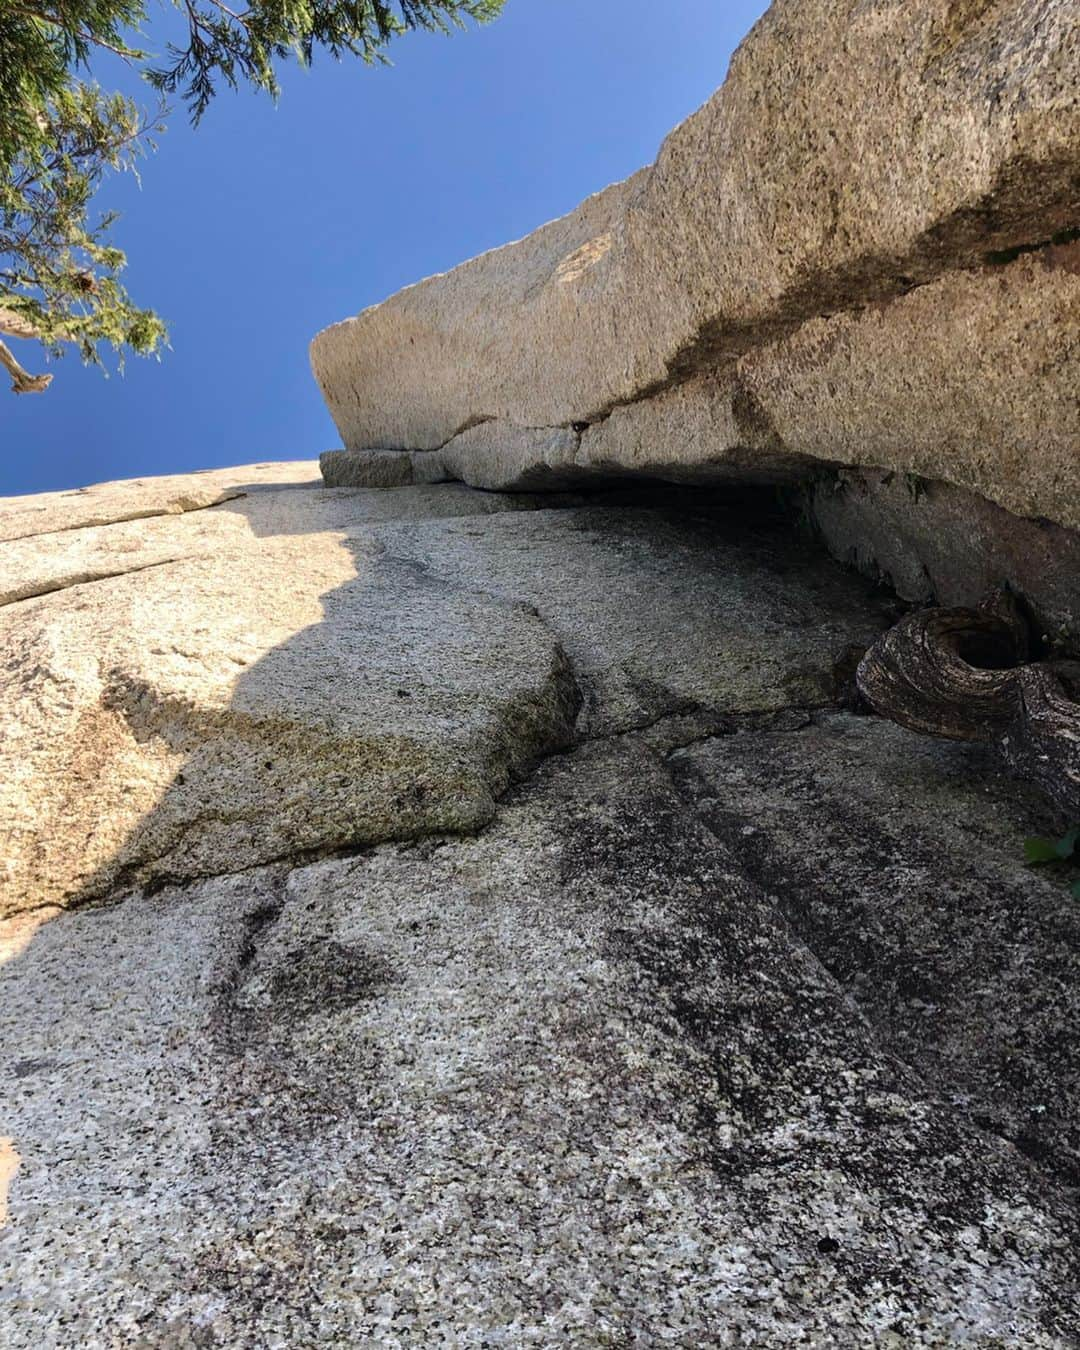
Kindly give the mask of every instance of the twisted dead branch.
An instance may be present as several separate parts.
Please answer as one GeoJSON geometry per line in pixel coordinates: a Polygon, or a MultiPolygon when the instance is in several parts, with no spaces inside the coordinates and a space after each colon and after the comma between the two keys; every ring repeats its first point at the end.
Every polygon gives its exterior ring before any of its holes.
{"type": "Polygon", "coordinates": [[[1065,660],[1030,661],[1028,625],[1013,595],[999,589],[976,609],[933,608],[911,614],[879,638],[860,662],[856,678],[860,692],[878,713],[908,728],[928,735],[993,744],[1013,773],[1040,786],[1071,819],[1080,815],[1080,662],[1065,660]]]}
{"type": "MultiPolygon", "coordinates": [[[[16,393],[27,393],[42,392],[47,389],[52,380],[52,375],[32,375],[20,364],[6,344],[0,338],[0,363],[12,377],[12,391],[16,393]]],[[[37,336],[37,332],[32,325],[16,313],[10,310],[0,308],[0,334],[21,339],[30,339],[37,336]]]]}

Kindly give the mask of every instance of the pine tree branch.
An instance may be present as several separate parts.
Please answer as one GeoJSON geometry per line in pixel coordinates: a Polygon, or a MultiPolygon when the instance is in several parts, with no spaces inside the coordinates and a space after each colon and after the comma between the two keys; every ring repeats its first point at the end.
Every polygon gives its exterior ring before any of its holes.
{"type": "Polygon", "coordinates": [[[54,377],[50,374],[32,375],[21,366],[5,343],[0,339],[0,363],[13,378],[12,390],[15,394],[38,392],[45,392],[54,377]]]}

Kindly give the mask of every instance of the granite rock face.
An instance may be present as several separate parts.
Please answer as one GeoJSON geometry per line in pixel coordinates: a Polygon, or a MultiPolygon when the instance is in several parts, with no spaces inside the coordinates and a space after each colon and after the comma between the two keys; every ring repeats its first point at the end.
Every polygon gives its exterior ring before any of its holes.
{"type": "Polygon", "coordinates": [[[1024,601],[1034,623],[1034,634],[1048,651],[1076,652],[1080,638],[1080,535],[1044,519],[1029,519],[1011,513],[974,494],[942,482],[894,472],[843,470],[812,485],[805,497],[805,514],[836,558],[886,582],[902,598],[917,605],[976,606],[1005,580],[1024,601]]]}
{"type": "Polygon", "coordinates": [[[1048,875],[1040,886],[1024,863],[1019,821],[1038,819],[1043,809],[1037,795],[1002,777],[988,752],[910,735],[889,722],[843,713],[809,717],[797,731],[765,729],[697,743],[671,757],[676,782],[746,873],[770,895],[794,933],[807,943],[899,1059],[918,1068],[942,1099],[961,1102],[979,1128],[1011,1140],[1027,1157],[1050,1163],[1073,1186],[1080,1184],[1080,1052],[1062,1032],[1080,1013],[1080,905],[1048,875]]]}
{"type": "MultiPolygon", "coordinates": [[[[287,490],[258,494],[193,514],[155,513],[166,486],[150,481],[140,513],[119,487],[93,495],[117,508],[120,519],[15,539],[0,554],[1,757],[0,821],[3,855],[0,914],[76,902],[128,885],[233,871],[282,856],[440,830],[474,828],[491,817],[496,796],[531,757],[566,743],[580,696],[555,637],[524,607],[425,573],[407,557],[392,557],[362,525],[388,517],[513,509],[516,503],[449,486],[434,500],[424,488],[397,495],[325,493],[307,464],[287,490]]],[[[282,465],[279,477],[289,484],[295,471],[282,465]]],[[[13,498],[0,514],[23,511],[13,498]]]]}
{"type": "MultiPolygon", "coordinates": [[[[977,492],[1012,511],[1079,527],[1080,129],[1080,12],[1056,0],[777,0],[735,54],[725,86],[665,142],[654,165],[526,238],[417,285],[315,337],[312,364],[348,452],[425,451],[424,468],[483,487],[564,487],[599,477],[642,473],[674,479],[774,481],[809,475],[822,461],[916,473],[977,492]]],[[[329,467],[328,481],[340,482],[347,460],[329,467]]]]}
{"type": "Polygon", "coordinates": [[[312,487],[317,480],[317,466],[312,460],[258,464],[179,475],[159,476],[97,484],[68,491],[33,494],[0,500],[0,540],[7,541],[127,521],[191,513],[264,490],[297,486],[312,487]]]}
{"type": "Polygon", "coordinates": [[[491,818],[496,798],[532,759],[568,743],[582,698],[587,704],[582,730],[611,731],[689,707],[746,712],[831,698],[835,657],[852,643],[866,647],[886,623],[881,607],[822,558],[791,587],[796,558],[779,529],[730,549],[707,519],[628,507],[536,509],[550,500],[495,497],[450,485],[375,493],[288,487],[187,514],[121,520],[14,539],[0,553],[0,724],[1,914],[73,903],[129,886],[229,872],[280,858],[435,832],[475,829],[491,818]],[[611,614],[613,593],[634,597],[634,607],[611,614]],[[635,615],[642,604],[654,614],[652,628],[643,631],[635,615]]]}
{"type": "Polygon", "coordinates": [[[2,815],[5,882],[1,912],[104,895],[118,886],[234,871],[275,858],[437,831],[475,829],[492,817],[495,797],[531,758],[567,743],[578,700],[572,673],[553,635],[528,611],[424,574],[406,559],[384,558],[361,542],[328,536],[300,538],[201,561],[162,566],[11,607],[0,618],[0,645],[4,652],[2,815]]]}
{"type": "Polygon", "coordinates": [[[1058,826],[1043,798],[1004,780],[979,747],[934,744],[847,709],[853,661],[896,615],[895,603],[792,529],[773,501],[678,489],[574,498],[492,496],[453,484],[374,491],[312,488],[309,464],[268,488],[178,516],[154,513],[125,488],[118,520],[60,524],[0,549],[6,911],[0,933],[0,1338],[5,1347],[353,1345],[823,1345],[1063,1347],[1080,1337],[1078,1256],[1080,925],[1061,876],[1024,867],[1022,837],[1058,826]]]}

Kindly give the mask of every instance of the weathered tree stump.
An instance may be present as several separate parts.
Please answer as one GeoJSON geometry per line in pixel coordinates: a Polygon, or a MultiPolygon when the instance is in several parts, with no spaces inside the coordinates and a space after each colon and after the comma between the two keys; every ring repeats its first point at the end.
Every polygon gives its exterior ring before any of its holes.
{"type": "Polygon", "coordinates": [[[997,590],[978,609],[933,608],[907,615],[872,646],[859,665],[856,679],[861,694],[879,714],[915,731],[945,738],[993,743],[1012,772],[1038,785],[1070,819],[1080,819],[1080,661],[1030,661],[1028,627],[1014,596],[997,590]]]}
{"type": "Polygon", "coordinates": [[[1080,703],[1074,695],[1080,694],[1080,664],[1073,662],[1046,662],[1027,665],[1019,671],[1017,680],[1018,698],[1015,719],[998,741],[998,748],[1009,768],[1018,776],[1035,783],[1051,797],[1071,822],[1080,821],[1080,703]]]}

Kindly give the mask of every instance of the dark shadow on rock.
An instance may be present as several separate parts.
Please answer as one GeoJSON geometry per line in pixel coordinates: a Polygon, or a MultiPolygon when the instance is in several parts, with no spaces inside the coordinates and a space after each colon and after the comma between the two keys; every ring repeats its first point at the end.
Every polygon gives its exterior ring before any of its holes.
{"type": "Polygon", "coordinates": [[[254,551],[242,561],[273,576],[250,574],[241,604],[228,614],[235,579],[228,564],[180,563],[160,576],[166,593],[186,582],[187,613],[164,633],[134,635],[144,649],[184,652],[179,672],[149,663],[110,670],[102,703],[124,732],[155,763],[176,763],[177,770],[152,807],[133,823],[107,863],[86,879],[67,903],[237,871],[284,858],[301,859],[389,840],[477,830],[491,818],[497,796],[538,757],[569,744],[579,701],[572,671],[555,638],[528,608],[459,587],[363,539],[302,535],[285,550],[254,551]],[[272,643],[294,618],[316,618],[272,643]],[[346,572],[351,574],[327,591],[322,584],[346,572]]]}
{"type": "Polygon", "coordinates": [[[612,488],[569,516],[551,508],[567,499],[484,497],[455,485],[386,493],[261,488],[211,510],[242,515],[259,539],[214,557],[188,558],[88,587],[100,609],[85,617],[75,590],[38,604],[46,630],[52,603],[72,632],[63,639],[101,654],[77,726],[58,732],[54,779],[66,779],[38,829],[35,904],[69,904],[397,839],[476,830],[492,818],[497,797],[538,758],[571,744],[584,681],[593,711],[584,734],[611,734],[666,716],[748,699],[752,708],[834,700],[833,666],[857,627],[866,643],[888,622],[881,600],[793,533],[772,492],[708,492],[655,485],[612,488]],[[128,628],[98,637],[114,616],[117,606],[128,628]],[[814,659],[794,660],[805,645],[814,659]]]}

